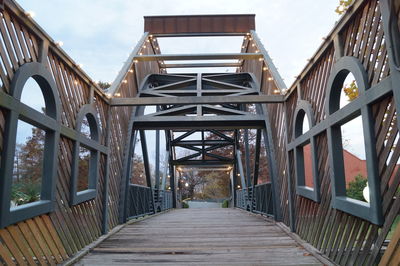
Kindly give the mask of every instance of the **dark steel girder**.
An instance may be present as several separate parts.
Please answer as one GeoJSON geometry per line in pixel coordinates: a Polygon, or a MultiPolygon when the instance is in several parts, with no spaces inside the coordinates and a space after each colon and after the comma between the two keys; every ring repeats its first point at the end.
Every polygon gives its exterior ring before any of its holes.
{"type": "Polygon", "coordinates": [[[217,95],[215,96],[193,96],[171,97],[155,97],[121,98],[111,98],[111,106],[143,106],[166,105],[191,105],[214,104],[245,104],[268,103],[283,103],[285,97],[281,95],[252,95],[230,96],[221,96],[217,95]]]}
{"type": "Polygon", "coordinates": [[[206,145],[204,146],[219,145],[234,145],[234,141],[220,140],[184,140],[182,141],[172,141],[172,146],[199,146],[206,145]]]}
{"type": "Polygon", "coordinates": [[[263,58],[263,55],[259,53],[222,53],[220,54],[167,54],[145,55],[138,55],[134,57],[134,60],[141,61],[166,61],[171,60],[169,61],[191,60],[189,61],[196,60],[214,60],[237,59],[256,59],[263,58]]]}
{"type": "Polygon", "coordinates": [[[238,116],[230,115],[228,116],[167,116],[159,117],[155,116],[147,117],[145,116],[137,117],[134,123],[134,128],[142,130],[150,130],[163,129],[167,130],[180,129],[187,129],[188,131],[192,129],[218,129],[227,130],[249,128],[257,129],[265,127],[265,120],[263,116],[259,115],[246,115],[238,116]]]}
{"type": "Polygon", "coordinates": [[[193,63],[191,64],[187,63],[189,64],[160,64],[160,67],[165,68],[202,68],[221,67],[239,67],[243,64],[239,63],[193,63]]]}
{"type": "Polygon", "coordinates": [[[187,166],[199,167],[204,166],[208,167],[213,166],[226,166],[228,167],[233,165],[234,164],[234,160],[227,161],[213,160],[193,160],[179,161],[173,160],[172,163],[173,165],[178,166],[182,165],[187,166]]]}

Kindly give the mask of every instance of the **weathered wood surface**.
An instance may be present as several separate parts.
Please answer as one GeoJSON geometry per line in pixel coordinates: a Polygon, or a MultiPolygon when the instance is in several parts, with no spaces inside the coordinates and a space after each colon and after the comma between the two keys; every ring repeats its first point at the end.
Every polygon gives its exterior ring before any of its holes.
{"type": "Polygon", "coordinates": [[[109,265],[158,264],[177,265],[181,264],[188,265],[214,264],[221,265],[321,265],[321,263],[272,222],[267,221],[260,216],[256,216],[237,209],[220,209],[179,209],[129,225],[103,242],[80,261],[76,265],[109,265]]]}

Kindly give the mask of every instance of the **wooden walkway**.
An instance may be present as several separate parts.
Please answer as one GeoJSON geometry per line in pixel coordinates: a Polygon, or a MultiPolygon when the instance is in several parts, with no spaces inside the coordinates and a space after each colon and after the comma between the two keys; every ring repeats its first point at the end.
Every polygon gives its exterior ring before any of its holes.
{"type": "Polygon", "coordinates": [[[253,215],[237,209],[223,209],[178,209],[135,223],[126,226],[118,232],[103,242],[76,264],[79,265],[140,265],[144,264],[163,265],[293,265],[323,265],[277,226],[259,216],[253,215]]]}

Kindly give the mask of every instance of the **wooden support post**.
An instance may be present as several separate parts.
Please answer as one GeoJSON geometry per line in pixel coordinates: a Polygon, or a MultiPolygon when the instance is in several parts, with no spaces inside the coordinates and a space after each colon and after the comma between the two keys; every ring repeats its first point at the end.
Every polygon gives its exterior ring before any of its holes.
{"type": "Polygon", "coordinates": [[[344,56],[344,54],[343,39],[340,34],[341,33],[336,34],[333,40],[334,44],[335,54],[335,61],[337,61],[342,57],[344,56]]]}
{"type": "Polygon", "coordinates": [[[38,62],[39,62],[47,66],[47,60],[49,45],[49,41],[47,39],[43,39],[40,43],[39,50],[38,62]]]}

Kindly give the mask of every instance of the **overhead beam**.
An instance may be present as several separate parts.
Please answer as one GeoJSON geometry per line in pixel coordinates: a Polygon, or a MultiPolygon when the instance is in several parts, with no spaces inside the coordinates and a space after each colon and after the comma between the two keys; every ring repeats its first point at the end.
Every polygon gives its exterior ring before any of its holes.
{"type": "Polygon", "coordinates": [[[205,145],[203,146],[218,145],[234,145],[234,142],[232,141],[220,140],[186,140],[182,141],[176,141],[178,142],[172,141],[172,146],[189,146],[187,145],[196,146],[200,146],[205,145]]]}
{"type": "Polygon", "coordinates": [[[181,161],[173,160],[172,163],[173,165],[178,166],[184,166],[188,167],[191,166],[196,167],[200,167],[223,166],[229,167],[230,165],[231,167],[234,162],[234,160],[229,161],[209,160],[191,160],[181,161]]]}
{"type": "Polygon", "coordinates": [[[223,67],[239,67],[243,64],[239,63],[193,63],[191,64],[160,64],[160,67],[163,68],[204,68],[223,67]]]}
{"type": "Polygon", "coordinates": [[[182,116],[178,117],[174,116],[153,117],[137,117],[134,123],[134,129],[147,130],[153,130],[162,129],[166,130],[173,129],[204,129],[209,128],[227,130],[249,128],[265,128],[265,119],[260,115],[243,115],[241,116],[206,116],[202,117],[194,116],[182,116]]]}
{"type": "Polygon", "coordinates": [[[211,15],[192,15],[146,16],[144,18],[144,31],[149,32],[154,36],[158,37],[164,35],[175,36],[206,35],[204,36],[221,35],[230,35],[239,34],[244,35],[252,30],[255,30],[255,14],[213,14],[211,15]]]}
{"type": "Polygon", "coordinates": [[[283,103],[284,99],[284,95],[244,95],[240,96],[193,96],[171,97],[153,97],[119,98],[111,98],[111,106],[139,106],[162,105],[191,105],[214,104],[235,104],[270,103],[283,103]]]}
{"type": "Polygon", "coordinates": [[[220,53],[220,54],[217,53],[213,54],[167,54],[145,55],[137,55],[132,59],[140,61],[166,61],[171,60],[169,61],[201,60],[215,60],[238,59],[258,59],[263,57],[263,55],[259,53],[220,53]]]}
{"type": "Polygon", "coordinates": [[[247,36],[248,32],[240,32],[236,33],[180,33],[174,34],[176,33],[166,34],[150,34],[154,37],[156,38],[160,38],[183,37],[214,37],[227,36],[225,37],[234,36],[247,36]]]}

